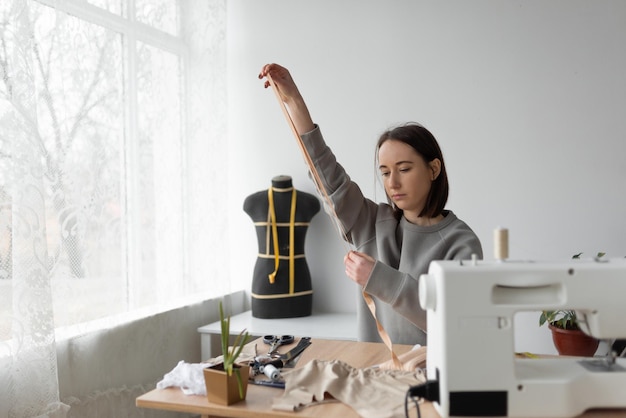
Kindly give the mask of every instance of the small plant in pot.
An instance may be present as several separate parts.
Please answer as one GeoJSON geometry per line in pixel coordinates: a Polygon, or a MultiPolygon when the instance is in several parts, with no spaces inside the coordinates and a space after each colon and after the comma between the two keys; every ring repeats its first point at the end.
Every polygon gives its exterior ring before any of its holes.
{"type": "MultiPolygon", "coordinates": [[[[575,310],[557,310],[549,311],[545,310],[540,313],[539,325],[542,326],[547,323],[551,331],[554,344],[557,350],[560,355],[584,356],[586,357],[595,355],[600,341],[584,333],[580,328],[575,310]]],[[[595,258],[599,259],[606,254],[602,252],[598,252],[595,258]]],[[[582,253],[578,253],[571,258],[575,259],[579,259],[582,253]]]]}
{"type": "Polygon", "coordinates": [[[599,345],[600,341],[586,334],[579,328],[576,316],[576,312],[572,310],[558,310],[556,311],[543,311],[540,317],[540,326],[547,323],[552,333],[552,337],[555,347],[560,355],[565,355],[589,357],[594,355],[599,345]]]}
{"type": "Polygon", "coordinates": [[[245,329],[237,336],[232,346],[229,348],[230,330],[230,316],[225,317],[221,300],[219,304],[219,309],[221,332],[221,344],[223,361],[210,367],[205,368],[204,373],[205,383],[209,402],[225,405],[229,405],[244,400],[246,396],[249,372],[249,366],[235,363],[250,339],[249,335],[245,329]]]}

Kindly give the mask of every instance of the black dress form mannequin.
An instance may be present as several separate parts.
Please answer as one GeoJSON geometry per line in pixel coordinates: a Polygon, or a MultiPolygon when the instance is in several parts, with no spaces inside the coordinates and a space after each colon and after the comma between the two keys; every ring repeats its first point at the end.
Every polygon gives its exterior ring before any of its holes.
{"type": "Polygon", "coordinates": [[[262,318],[281,318],[309,316],[312,310],[312,286],[310,272],[304,254],[306,234],[310,221],[320,209],[320,203],[316,196],[295,190],[290,176],[274,176],[271,189],[257,192],[247,197],[244,202],[243,209],[253,220],[257,234],[259,252],[253,275],[251,304],[253,317],[262,318]],[[278,245],[278,262],[275,256],[275,245],[278,245]]]}

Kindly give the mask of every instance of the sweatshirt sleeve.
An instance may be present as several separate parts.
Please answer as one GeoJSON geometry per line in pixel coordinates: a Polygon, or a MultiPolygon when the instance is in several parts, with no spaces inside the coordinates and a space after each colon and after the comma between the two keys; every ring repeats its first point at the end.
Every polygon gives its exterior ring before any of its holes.
{"type": "MultiPolygon", "coordinates": [[[[303,142],[320,177],[321,185],[331,200],[336,214],[342,224],[344,231],[348,236],[348,240],[352,241],[352,230],[355,225],[359,223],[359,233],[367,236],[375,233],[373,222],[369,225],[363,225],[363,219],[368,220],[375,219],[377,206],[374,202],[365,198],[359,186],[353,182],[342,166],[338,163],[334,154],[324,141],[320,128],[316,125],[314,130],[302,135],[303,142]]],[[[328,210],[325,204],[325,209],[328,210]]]]}
{"type": "Polygon", "coordinates": [[[427,328],[426,321],[426,313],[421,307],[419,300],[418,280],[410,275],[399,271],[377,260],[366,285],[364,291],[389,304],[398,313],[425,332],[427,328]]]}

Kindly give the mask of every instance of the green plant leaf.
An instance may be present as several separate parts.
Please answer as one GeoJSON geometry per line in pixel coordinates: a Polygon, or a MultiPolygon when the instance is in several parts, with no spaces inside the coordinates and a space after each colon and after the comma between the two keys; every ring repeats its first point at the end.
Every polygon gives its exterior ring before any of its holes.
{"type": "Polygon", "coordinates": [[[221,330],[221,340],[222,352],[225,372],[226,370],[232,376],[232,368],[228,366],[230,366],[228,358],[228,343],[230,332],[230,316],[226,319],[225,319],[222,302],[221,300],[219,303],[220,326],[221,330]]]}
{"type": "Polygon", "coordinates": [[[541,326],[547,323],[562,329],[577,329],[578,327],[576,312],[573,310],[557,310],[553,311],[542,311],[540,315],[539,321],[539,325],[541,326]]]}
{"type": "Polygon", "coordinates": [[[240,399],[244,399],[243,388],[243,382],[241,376],[239,367],[235,369],[235,374],[237,379],[239,392],[240,399]]]}
{"type": "Polygon", "coordinates": [[[233,345],[232,349],[229,355],[233,358],[233,361],[238,358],[242,351],[245,345],[249,340],[250,337],[245,328],[236,338],[233,345]]]}
{"type": "Polygon", "coordinates": [[[236,337],[232,347],[229,347],[230,331],[230,316],[225,317],[222,302],[220,300],[219,305],[220,324],[221,332],[221,339],[222,353],[224,370],[230,377],[235,372],[237,378],[240,396],[243,400],[243,383],[239,373],[239,369],[234,367],[235,362],[242,352],[245,345],[249,342],[250,336],[246,329],[242,330],[237,337],[236,337]]]}

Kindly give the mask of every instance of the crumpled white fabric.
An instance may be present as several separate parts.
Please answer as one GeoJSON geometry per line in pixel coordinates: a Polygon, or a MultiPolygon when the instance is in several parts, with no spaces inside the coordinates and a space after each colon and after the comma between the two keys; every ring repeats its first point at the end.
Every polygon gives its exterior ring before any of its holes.
{"type": "Polygon", "coordinates": [[[377,368],[356,369],[344,362],[337,360],[331,361],[313,360],[302,368],[283,373],[286,385],[284,394],[273,399],[272,409],[294,411],[306,406],[311,406],[322,402],[326,393],[355,410],[359,415],[365,418],[389,418],[404,417],[404,404],[407,391],[411,386],[423,383],[426,379],[421,370],[406,371],[377,368]]]}
{"type": "MultiPolygon", "coordinates": [[[[165,374],[162,380],[157,383],[156,388],[161,389],[172,387],[179,387],[185,395],[207,395],[206,390],[203,369],[223,362],[223,356],[219,356],[200,363],[187,363],[181,360],[172,371],[165,374]]],[[[246,364],[255,357],[256,346],[246,346],[236,362],[246,364]]]]}
{"type": "Polygon", "coordinates": [[[204,368],[217,364],[209,362],[205,363],[186,363],[185,361],[181,360],[172,371],[164,375],[163,379],[157,383],[156,388],[161,389],[172,387],[179,387],[185,395],[206,395],[206,390],[203,372],[204,368]]]}

